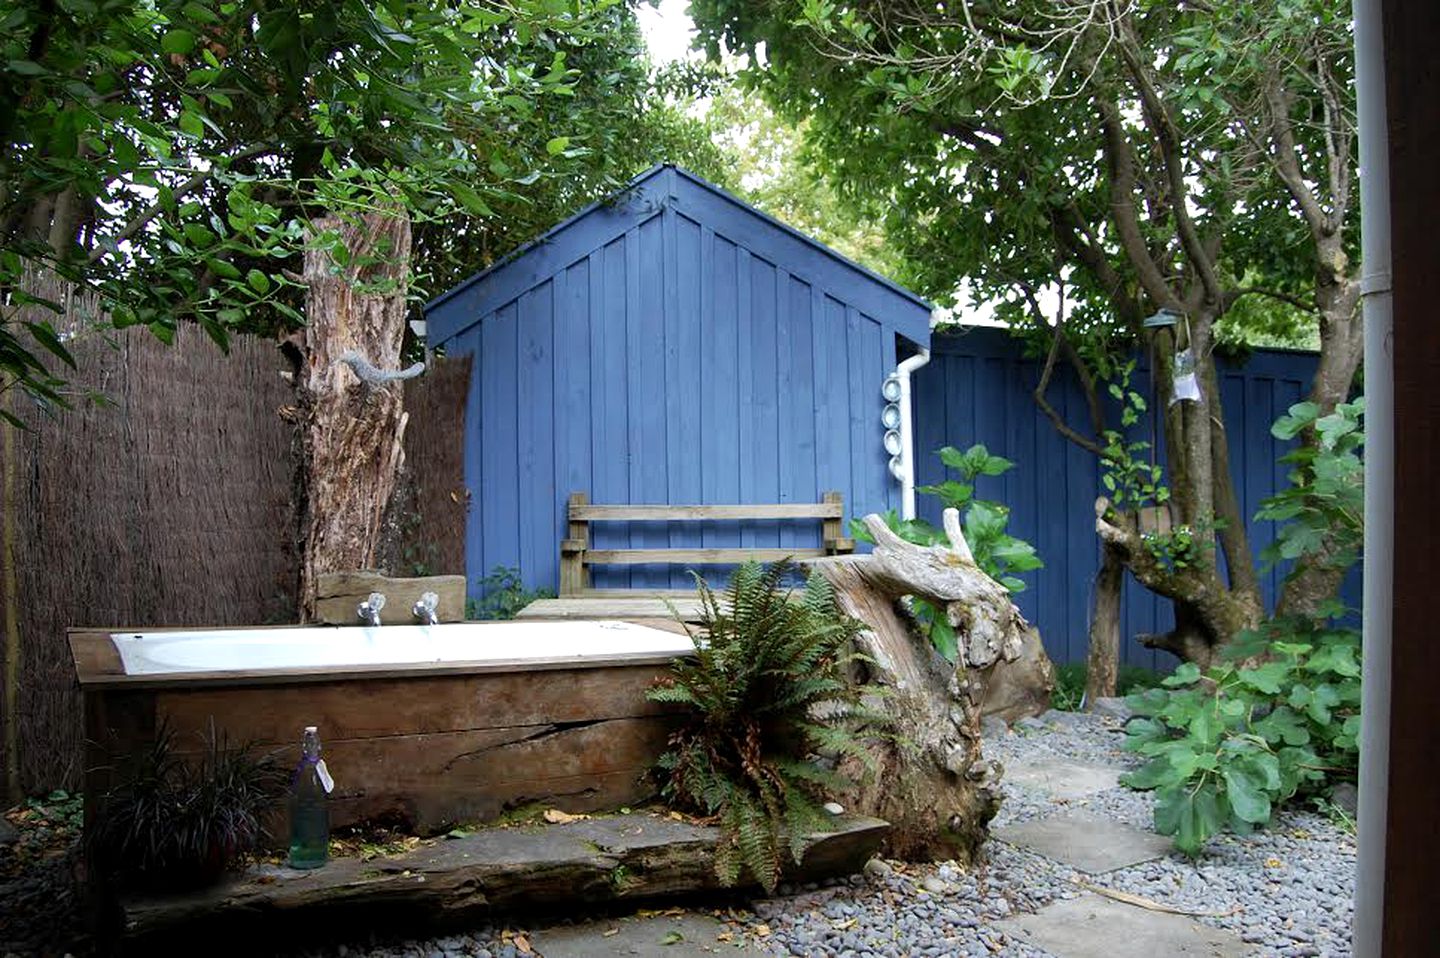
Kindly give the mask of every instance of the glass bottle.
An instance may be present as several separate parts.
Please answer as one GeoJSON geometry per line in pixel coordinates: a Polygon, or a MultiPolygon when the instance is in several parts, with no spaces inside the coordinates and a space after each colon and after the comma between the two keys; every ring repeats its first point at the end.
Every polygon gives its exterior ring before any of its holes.
{"type": "Polygon", "coordinates": [[[292,868],[307,869],[321,867],[328,861],[329,835],[328,794],[333,787],[333,782],[322,758],[318,727],[305,727],[302,743],[302,755],[292,780],[289,799],[290,825],[290,841],[288,863],[292,868]]]}

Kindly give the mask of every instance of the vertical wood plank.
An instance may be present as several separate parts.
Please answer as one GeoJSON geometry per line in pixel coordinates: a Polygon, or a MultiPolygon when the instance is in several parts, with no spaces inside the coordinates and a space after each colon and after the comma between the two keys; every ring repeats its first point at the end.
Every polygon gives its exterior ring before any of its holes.
{"type": "MultiPolygon", "coordinates": [[[[792,276],[787,289],[791,338],[788,354],[790,369],[790,390],[781,394],[782,409],[788,414],[789,425],[783,429],[788,435],[780,454],[791,461],[788,477],[788,488],[782,487],[780,501],[816,501],[821,489],[817,482],[816,427],[821,398],[818,393],[817,374],[814,359],[817,317],[812,308],[814,299],[810,285],[792,276]]],[[[782,544],[805,547],[821,545],[816,528],[811,524],[785,523],[781,528],[788,531],[788,539],[782,537],[782,544]]]]}
{"type": "Polygon", "coordinates": [[[519,367],[516,304],[510,303],[481,324],[484,373],[482,378],[484,454],[486,461],[481,490],[483,514],[487,520],[482,532],[485,538],[483,577],[498,567],[519,568],[519,454],[517,420],[519,401],[517,373],[519,367]]]}
{"type": "MultiPolygon", "coordinates": [[[[590,312],[592,289],[591,264],[588,256],[565,270],[563,286],[557,295],[554,380],[559,398],[555,413],[558,443],[556,453],[556,496],[564,496],[576,490],[588,491],[592,488],[591,423],[593,400],[591,387],[592,359],[590,312]]],[[[568,515],[562,514],[559,518],[561,534],[573,537],[573,530],[568,524],[568,515]]]]}
{"type": "MultiPolygon", "coordinates": [[[[667,255],[664,240],[664,216],[639,227],[637,305],[634,346],[628,359],[636,374],[631,428],[638,441],[631,446],[631,502],[663,502],[668,493],[667,471],[666,352],[673,345],[666,340],[664,272],[667,255]]],[[[668,543],[668,533],[657,523],[632,523],[630,538],[637,548],[664,548],[668,543]]],[[[632,574],[632,585],[649,589],[667,588],[669,571],[640,565],[632,574]]],[[[663,215],[673,217],[672,210],[663,215]]]]}
{"type": "Polygon", "coordinates": [[[554,280],[540,284],[520,298],[518,314],[520,350],[518,396],[520,486],[519,490],[520,566],[524,583],[530,589],[546,586],[558,578],[554,540],[560,528],[557,518],[558,499],[565,491],[556,488],[554,462],[556,442],[554,408],[556,395],[553,376],[554,280]]]}
{"type": "MultiPolygon", "coordinates": [[[[758,429],[757,390],[755,363],[755,312],[752,256],[742,247],[737,247],[737,333],[738,391],[736,444],[739,469],[737,479],[738,502],[756,502],[755,474],[758,467],[753,433],[758,429]]],[[[751,547],[757,545],[753,530],[742,530],[738,532],[740,546],[751,547]]]]}
{"type": "MultiPolygon", "coordinates": [[[[704,401],[709,418],[707,427],[700,438],[703,462],[702,486],[705,502],[742,502],[741,477],[746,467],[745,447],[740,438],[745,405],[742,395],[742,352],[746,342],[742,335],[741,312],[748,314],[748,284],[742,288],[739,251],[733,243],[707,230],[710,247],[710,325],[705,341],[708,354],[702,366],[707,377],[704,401]]],[[[736,523],[717,523],[707,526],[704,545],[719,547],[737,547],[741,543],[736,523]]]]}

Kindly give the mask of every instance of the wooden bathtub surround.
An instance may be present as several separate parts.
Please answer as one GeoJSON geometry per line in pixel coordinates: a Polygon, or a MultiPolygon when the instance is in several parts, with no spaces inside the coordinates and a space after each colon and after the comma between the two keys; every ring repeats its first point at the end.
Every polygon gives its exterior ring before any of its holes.
{"type": "Polygon", "coordinates": [[[694,589],[664,590],[595,589],[592,585],[591,568],[602,565],[664,564],[686,567],[709,565],[738,565],[747,561],[770,563],[787,557],[802,559],[853,553],[854,541],[843,536],[844,502],[840,492],[826,492],[814,503],[682,505],[656,504],[594,504],[586,492],[572,492],[567,503],[567,534],[560,544],[560,587],[557,599],[535,601],[518,615],[522,618],[598,618],[644,616],[669,617],[671,608],[685,621],[696,621],[700,606],[694,589]],[[730,547],[720,548],[670,547],[603,549],[592,546],[592,525],[597,522],[704,523],[798,522],[820,521],[821,547],[762,548],[730,547]]]}
{"type": "Polygon", "coordinates": [[[233,743],[250,743],[262,751],[274,750],[286,765],[298,759],[299,734],[306,725],[318,725],[327,763],[337,783],[331,802],[332,827],[377,820],[399,824],[421,834],[436,834],[460,824],[492,821],[511,809],[540,801],[576,813],[638,804],[655,793],[645,774],[663,751],[672,723],[666,708],[646,699],[645,690],[669,669],[668,656],[620,654],[607,661],[530,661],[518,666],[495,662],[348,669],[343,673],[196,673],[174,676],[126,676],[107,632],[72,632],[70,639],[83,692],[87,743],[86,801],[107,791],[116,759],[149,742],[162,722],[174,730],[180,752],[198,756],[211,723],[233,743]]]}
{"type": "Polygon", "coordinates": [[[413,578],[393,578],[372,571],[326,572],[316,577],[315,622],[322,624],[349,626],[361,624],[357,614],[357,606],[373,592],[385,594],[386,602],[381,611],[381,625],[417,624],[411,610],[424,592],[435,592],[439,598],[437,613],[440,622],[459,622],[465,618],[466,580],[463,575],[432,576],[413,578]]]}

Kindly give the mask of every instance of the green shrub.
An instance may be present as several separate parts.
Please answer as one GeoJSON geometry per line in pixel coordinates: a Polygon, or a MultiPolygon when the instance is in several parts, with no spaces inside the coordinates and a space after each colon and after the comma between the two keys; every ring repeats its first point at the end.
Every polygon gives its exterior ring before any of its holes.
{"type": "Polygon", "coordinates": [[[798,862],[805,834],[827,827],[829,816],[820,806],[821,790],[845,787],[846,779],[814,762],[814,752],[867,759],[856,733],[859,724],[884,721],[861,704],[862,687],[847,681],[846,668],[863,658],[851,649],[861,624],[838,613],[830,584],[813,574],[797,597],[781,585],[794,569],[788,561],[763,568],[751,562],[736,570],[722,599],[696,575],[702,610],[693,658],[677,660],[672,673],[648,692],[652,700],[688,706],[691,716],[676,731],[658,765],[663,795],[670,802],[719,819],[721,833],[714,866],[722,884],[734,885],[746,871],[768,891],[774,890],[787,854],[798,862]]]}
{"type": "Polygon", "coordinates": [[[1175,837],[1177,847],[1193,857],[1210,837],[1227,827],[1241,834],[1268,823],[1276,806],[1293,798],[1319,795],[1334,781],[1354,780],[1357,767],[1360,699],[1360,635],[1356,629],[1281,618],[1235,640],[1220,661],[1204,672],[1190,662],[1182,665],[1158,688],[1130,696],[1127,701],[1140,717],[1128,723],[1126,748],[1149,757],[1149,763],[1121,779],[1130,788],[1156,790],[1155,825],[1157,832],[1175,837]]]}
{"type": "MultiPolygon", "coordinates": [[[[945,465],[958,471],[963,481],[947,480],[937,485],[918,487],[917,492],[938,497],[944,508],[957,508],[966,540],[979,567],[1012,592],[1022,592],[1027,586],[1016,574],[1044,567],[1031,543],[1007,534],[1010,510],[1001,503],[974,498],[975,483],[979,476],[999,476],[1013,468],[1015,463],[1003,457],[991,455],[983,444],[977,444],[962,452],[948,445],[937,452],[945,465]]],[[[911,610],[921,630],[948,661],[955,662],[958,652],[957,636],[942,611],[924,599],[911,599],[911,610]]],[[[943,531],[920,519],[902,520],[893,509],[884,515],[887,525],[903,539],[921,545],[949,545],[943,531]]],[[[852,518],[850,525],[852,537],[873,544],[874,539],[863,522],[852,518]]]]}
{"type": "Polygon", "coordinates": [[[525,588],[517,569],[498,566],[489,574],[478,581],[482,598],[466,598],[466,618],[472,620],[511,620],[523,609],[536,600],[554,598],[556,593],[547,589],[530,590],[525,588]]]}
{"type": "MultiPolygon", "coordinates": [[[[1296,798],[1319,798],[1337,781],[1353,781],[1357,772],[1361,693],[1361,635],[1355,628],[1334,624],[1346,611],[1333,599],[1312,618],[1294,617],[1270,620],[1257,630],[1241,634],[1226,647],[1221,660],[1203,673],[1195,664],[1184,664],[1158,688],[1127,699],[1141,717],[1128,724],[1127,748],[1151,758],[1145,766],[1121,779],[1130,787],[1156,790],[1155,825],[1159,833],[1175,836],[1177,847],[1196,856],[1207,839],[1227,827],[1242,834],[1269,822],[1276,806],[1296,798]]],[[[1315,440],[1281,458],[1292,465],[1289,487],[1264,501],[1256,518],[1285,522],[1263,554],[1269,564],[1304,558],[1343,571],[1356,561],[1363,536],[1363,397],[1322,417],[1315,403],[1295,403],[1271,430],[1283,440],[1313,429],[1315,440]]]]}

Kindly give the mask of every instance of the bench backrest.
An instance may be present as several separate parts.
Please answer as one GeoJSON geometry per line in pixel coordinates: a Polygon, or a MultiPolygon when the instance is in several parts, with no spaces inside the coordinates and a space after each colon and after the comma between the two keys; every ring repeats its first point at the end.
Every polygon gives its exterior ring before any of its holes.
{"type": "Polygon", "coordinates": [[[568,499],[567,536],[560,545],[560,596],[585,595],[591,584],[589,567],[593,565],[665,563],[691,565],[714,564],[736,565],[747,561],[772,562],[786,557],[807,558],[853,552],[854,541],[843,537],[844,504],[841,492],[825,492],[818,503],[742,504],[704,505],[591,504],[586,493],[574,492],[568,499]],[[639,522],[820,520],[821,524],[821,548],[694,548],[690,547],[599,549],[591,548],[590,523],[598,521],[639,522]]]}

